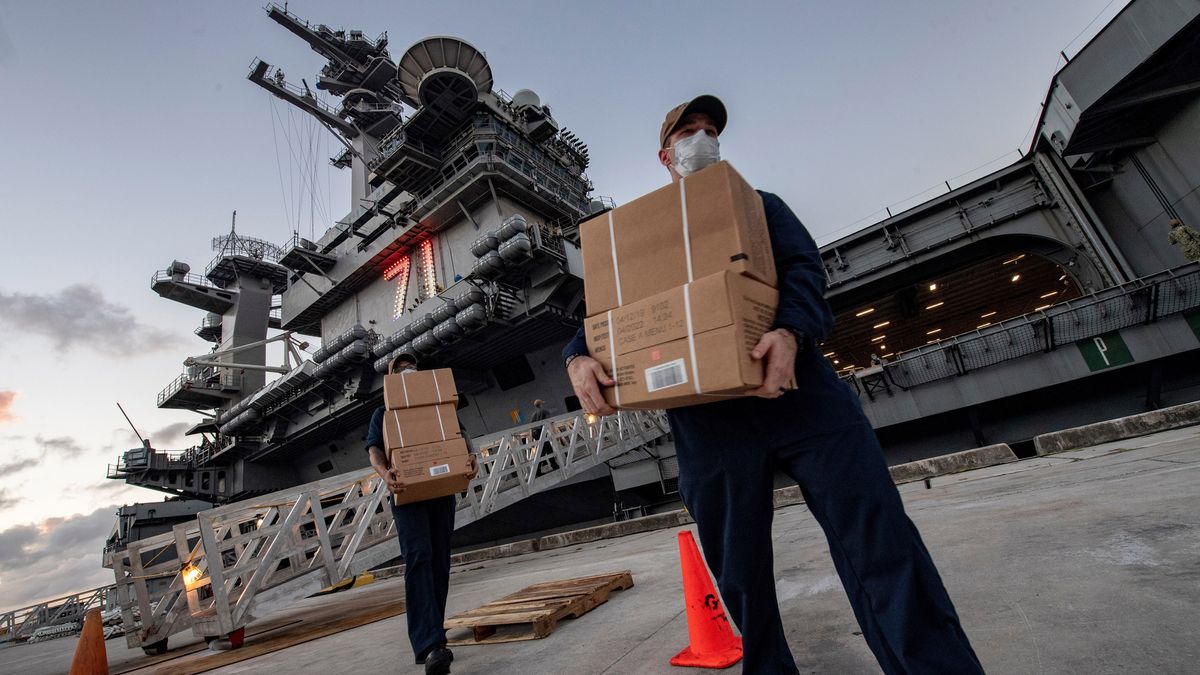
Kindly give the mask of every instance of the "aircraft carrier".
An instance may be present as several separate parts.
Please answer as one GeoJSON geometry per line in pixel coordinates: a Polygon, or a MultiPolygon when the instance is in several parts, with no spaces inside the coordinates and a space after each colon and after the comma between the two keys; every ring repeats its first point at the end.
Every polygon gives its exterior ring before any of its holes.
{"type": "MultiPolygon", "coordinates": [[[[273,4],[266,15],[328,61],[313,85],[341,103],[332,106],[264,60],[253,63],[249,81],[319,121],[345,148],[331,163],[351,173],[353,209],[313,242],[296,236],[281,246],[231,232],[213,239],[214,256],[201,274],[177,261],[153,275],[151,287],[161,296],[204,311],[195,335],[213,344],[211,352],[185,360],[184,371],[158,394],[158,406],[196,411],[198,445],[180,452],[145,447],[127,451],[108,476],[203,503],[224,504],[362,468],[365,422],[380,399],[381,373],[390,355],[402,349],[418,352],[430,363],[453,368],[463,396],[459,415],[470,435],[490,439],[522,431],[531,400],[541,397],[556,414],[579,410],[557,355],[584,313],[577,222],[612,204],[592,196],[586,144],[561,124],[532,90],[498,90],[484,52],[460,39],[439,36],[419,40],[394,61],[386,37],[312,24],[273,4]],[[283,363],[267,364],[270,343],[282,344],[283,363]]],[[[1136,1],[1054,76],[1032,141],[1019,161],[875,224],[822,247],[837,328],[821,349],[859,394],[893,464],[1001,441],[1028,453],[1035,434],[1200,398],[1200,376],[1182,365],[1195,357],[1199,272],[1183,240],[1199,221],[1196,83],[1200,76],[1194,6],[1136,1]]],[[[639,511],[673,496],[676,468],[668,436],[648,447],[571,478],[569,491],[541,490],[532,501],[459,534],[459,542],[492,541],[530,529],[639,511]]],[[[121,527],[110,544],[119,549],[129,527],[121,527]]],[[[134,505],[122,521],[138,520],[134,505]]]]}

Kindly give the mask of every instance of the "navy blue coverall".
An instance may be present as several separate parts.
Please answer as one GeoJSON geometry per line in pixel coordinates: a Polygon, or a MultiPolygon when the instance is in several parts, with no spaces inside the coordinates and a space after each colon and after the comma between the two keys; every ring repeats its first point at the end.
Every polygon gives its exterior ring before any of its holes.
{"type": "MultiPolygon", "coordinates": [[[[444,623],[450,571],[451,539],[454,529],[455,497],[451,495],[397,506],[393,501],[391,508],[405,565],[406,612],[409,638],[415,657],[420,660],[436,647],[446,644],[444,623]]],[[[380,407],[374,412],[369,425],[366,443],[368,447],[384,448],[382,426],[384,408],[380,407]]]]}
{"type": "MultiPolygon", "coordinates": [[[[831,555],[867,644],[886,673],[974,673],[983,672],[937,571],[915,527],[905,513],[876,437],[853,391],[838,378],[830,363],[814,348],[831,330],[834,318],[824,298],[826,275],[815,241],[780,197],[761,191],[777,269],[780,301],[774,325],[808,336],[796,358],[797,389],[774,399],[748,397],[667,410],[679,461],[679,488],[683,501],[695,521],[705,557],[744,643],[743,673],[797,673],[797,667],[787,644],[776,597],[771,534],[773,473],[778,469],[797,481],[807,505],[826,535],[831,555]]],[[[563,351],[564,357],[587,353],[582,329],[563,351]]]]}

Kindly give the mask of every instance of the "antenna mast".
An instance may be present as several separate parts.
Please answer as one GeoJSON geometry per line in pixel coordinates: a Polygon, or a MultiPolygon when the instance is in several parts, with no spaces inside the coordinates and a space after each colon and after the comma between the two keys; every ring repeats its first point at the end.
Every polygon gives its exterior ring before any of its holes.
{"type": "Polygon", "coordinates": [[[135,434],[135,435],[141,442],[144,447],[149,448],[150,446],[149,440],[141,435],[119,402],[117,402],[117,406],[135,434]]]}

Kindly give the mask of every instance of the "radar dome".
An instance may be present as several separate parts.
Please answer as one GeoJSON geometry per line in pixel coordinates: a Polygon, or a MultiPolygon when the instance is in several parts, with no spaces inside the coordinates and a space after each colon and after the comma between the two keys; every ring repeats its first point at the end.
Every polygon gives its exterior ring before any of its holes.
{"type": "Polygon", "coordinates": [[[516,91],[512,98],[512,102],[513,106],[518,108],[527,107],[532,107],[536,108],[541,106],[540,99],[536,93],[529,89],[521,89],[516,91]]]}

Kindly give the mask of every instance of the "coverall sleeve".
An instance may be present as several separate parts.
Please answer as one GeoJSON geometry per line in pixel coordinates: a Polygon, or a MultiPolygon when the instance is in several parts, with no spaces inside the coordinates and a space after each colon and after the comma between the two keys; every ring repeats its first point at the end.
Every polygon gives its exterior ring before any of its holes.
{"type": "Polygon", "coordinates": [[[577,354],[588,355],[589,351],[587,347],[584,329],[582,324],[578,329],[574,337],[567,344],[562,351],[562,357],[564,361],[571,356],[577,354]]]}
{"type": "Polygon", "coordinates": [[[824,298],[827,276],[818,249],[811,235],[783,200],[772,193],[758,191],[762,197],[776,266],[780,299],[773,327],[798,331],[810,337],[815,345],[825,340],[833,325],[832,313],[824,298]]]}
{"type": "Polygon", "coordinates": [[[382,422],[384,414],[384,408],[380,407],[375,410],[369,423],[365,449],[368,450],[372,447],[384,448],[382,428],[382,422]]]}

